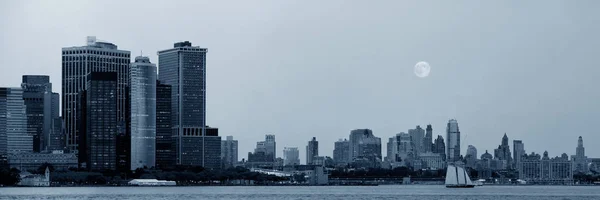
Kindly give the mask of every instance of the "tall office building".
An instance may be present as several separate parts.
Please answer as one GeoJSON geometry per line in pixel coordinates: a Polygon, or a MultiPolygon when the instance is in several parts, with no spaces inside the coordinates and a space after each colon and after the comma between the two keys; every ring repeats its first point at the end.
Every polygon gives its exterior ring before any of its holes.
{"type": "Polygon", "coordinates": [[[27,133],[33,137],[33,152],[40,152],[45,150],[47,146],[47,142],[49,139],[49,129],[52,122],[51,119],[51,107],[50,109],[52,98],[52,86],[49,80],[49,76],[41,75],[24,75],[22,78],[21,88],[23,89],[23,98],[25,103],[27,116],[27,133]]]}
{"type": "Polygon", "coordinates": [[[83,114],[80,102],[82,98],[82,92],[88,87],[89,77],[92,72],[115,72],[117,77],[116,100],[116,111],[117,129],[112,133],[117,135],[117,141],[119,149],[117,159],[118,167],[122,169],[129,169],[128,127],[129,111],[128,106],[129,102],[128,97],[130,57],[130,51],[119,50],[115,44],[99,41],[94,37],[87,37],[87,46],[71,47],[62,48],[62,106],[67,150],[77,154],[80,149],[79,145],[81,133],[85,131],[86,127],[82,126],[85,117],[81,115],[83,114]]]}
{"type": "Polygon", "coordinates": [[[395,162],[397,153],[398,153],[398,143],[396,140],[397,137],[395,136],[388,138],[387,149],[387,151],[385,160],[389,162],[395,162]]]}
{"type": "Polygon", "coordinates": [[[499,145],[497,149],[494,150],[494,157],[499,160],[507,162],[506,163],[506,168],[510,168],[512,165],[512,159],[509,145],[508,144],[508,138],[506,134],[507,133],[505,133],[502,139],[501,145],[499,145]]]}
{"type": "Polygon", "coordinates": [[[435,139],[432,150],[433,153],[435,153],[443,155],[444,161],[446,158],[446,152],[445,154],[446,149],[444,139],[441,135],[438,135],[437,139],[435,139]]]}
{"type": "Polygon", "coordinates": [[[402,133],[396,134],[397,148],[397,154],[395,157],[395,162],[404,161],[410,161],[415,158],[415,145],[410,134],[404,132],[400,132],[402,133]]]}
{"type": "Polygon", "coordinates": [[[44,115],[44,131],[46,150],[50,151],[57,150],[64,150],[65,144],[65,139],[63,129],[64,124],[62,119],[60,116],[60,112],[59,108],[60,102],[59,103],[60,95],[57,93],[46,93],[46,96],[50,96],[50,101],[45,101],[44,105],[45,113],[50,113],[50,115],[44,115]],[[46,123],[49,121],[51,123],[46,123]]]}
{"type": "Polygon", "coordinates": [[[277,156],[276,155],[276,146],[275,135],[271,134],[269,134],[265,136],[265,139],[264,144],[265,150],[267,154],[272,155],[272,159],[275,160],[276,160],[277,156]]]}
{"type": "Polygon", "coordinates": [[[228,139],[221,141],[221,157],[223,164],[224,168],[232,167],[237,163],[238,159],[238,142],[237,140],[233,140],[233,136],[227,136],[226,138],[228,139]]]}
{"type": "Polygon", "coordinates": [[[293,166],[300,165],[299,155],[299,151],[297,147],[285,147],[283,151],[283,155],[284,163],[285,166],[293,166]]]}
{"type": "Polygon", "coordinates": [[[118,73],[114,72],[91,72],[86,83],[87,88],[82,92],[81,101],[81,108],[86,121],[80,121],[80,125],[86,128],[81,130],[79,137],[81,140],[79,143],[79,162],[88,169],[97,171],[108,170],[116,170],[117,166],[117,152],[116,134],[118,127],[118,73]]]}
{"type": "Polygon", "coordinates": [[[408,131],[410,136],[411,136],[411,140],[414,145],[414,152],[415,157],[418,157],[419,154],[424,152],[423,142],[425,137],[425,130],[423,130],[420,126],[416,126],[416,128],[415,129],[411,129],[408,131]]]}
{"type": "Polygon", "coordinates": [[[473,168],[476,166],[477,158],[478,158],[477,149],[472,145],[468,145],[467,151],[465,155],[466,166],[469,167],[473,168]]]}
{"type": "Polygon", "coordinates": [[[430,124],[426,126],[426,131],[422,147],[423,147],[423,152],[432,152],[432,147],[433,145],[432,140],[433,142],[432,133],[432,125],[430,124]]]}
{"type": "Polygon", "coordinates": [[[171,92],[171,85],[162,84],[160,81],[156,81],[156,92],[156,166],[161,169],[174,168],[176,164],[175,143],[175,137],[172,137],[172,113],[171,92]]]}
{"type": "MultiPolygon", "coordinates": [[[[192,46],[192,43],[187,41],[174,44],[173,48],[164,50],[158,52],[159,62],[159,72],[158,79],[164,84],[171,85],[172,120],[173,134],[176,138],[176,156],[178,164],[191,163],[198,164],[203,166],[207,165],[204,154],[214,150],[205,148],[212,145],[204,144],[208,140],[213,141],[215,136],[209,136],[206,131],[206,60],[207,48],[203,48],[196,46],[192,46]],[[185,146],[186,142],[183,141],[185,136],[194,137],[194,140],[198,140],[201,144],[186,143],[192,146],[185,146]],[[192,152],[200,157],[190,157],[186,150],[192,152]],[[186,158],[194,160],[194,162],[189,162],[186,158]]],[[[219,136],[217,152],[221,150],[220,146],[221,142],[219,136]]],[[[220,152],[218,156],[220,160],[220,152]]]]}
{"type": "Polygon", "coordinates": [[[581,136],[579,136],[577,145],[576,150],[576,155],[572,156],[573,164],[573,171],[579,172],[582,173],[587,173],[589,169],[588,164],[588,159],[586,155],[585,157],[585,149],[583,145],[583,140],[581,136]]]}
{"type": "Polygon", "coordinates": [[[368,153],[365,151],[372,152],[377,152],[377,141],[379,141],[379,151],[378,156],[381,160],[381,139],[373,135],[372,130],[368,129],[356,129],[351,131],[349,138],[350,146],[350,152],[349,161],[352,162],[355,158],[367,156],[368,153]],[[363,148],[369,146],[376,149],[365,149],[363,148]]]}
{"type": "Polygon", "coordinates": [[[447,125],[446,134],[446,140],[447,138],[446,147],[447,161],[452,162],[457,161],[460,157],[460,134],[459,127],[456,119],[450,119],[447,125]]]}
{"type": "Polygon", "coordinates": [[[341,138],[340,140],[334,143],[333,158],[334,162],[339,165],[344,165],[350,162],[350,142],[346,139],[342,140],[341,138]]]}
{"type": "Polygon", "coordinates": [[[23,153],[28,153],[33,151],[33,137],[27,133],[27,120],[25,104],[23,98],[23,90],[20,88],[0,88],[0,155],[4,154],[23,153]]]}
{"type": "Polygon", "coordinates": [[[318,150],[318,142],[316,139],[316,137],[313,137],[311,141],[309,141],[307,146],[306,147],[306,163],[307,165],[311,165],[315,163],[312,161],[316,158],[315,157],[319,155],[318,150]]]}
{"type": "Polygon", "coordinates": [[[156,104],[156,86],[157,70],[156,65],[151,63],[148,57],[139,56],[135,58],[135,62],[131,64],[130,69],[130,119],[130,131],[131,139],[130,152],[131,164],[130,169],[134,170],[138,168],[150,167],[154,167],[156,162],[156,104]]]}
{"type": "Polygon", "coordinates": [[[513,140],[513,153],[514,165],[514,169],[520,170],[518,169],[522,168],[520,166],[522,158],[526,153],[525,151],[523,142],[520,140],[513,140]]]}

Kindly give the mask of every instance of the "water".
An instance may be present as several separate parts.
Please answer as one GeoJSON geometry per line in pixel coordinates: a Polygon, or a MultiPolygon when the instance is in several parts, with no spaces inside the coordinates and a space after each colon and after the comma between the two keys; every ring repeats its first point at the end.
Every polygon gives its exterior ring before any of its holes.
{"type": "Polygon", "coordinates": [[[0,199],[85,199],[106,200],[147,199],[181,200],[186,199],[220,199],[281,200],[316,200],[320,199],[333,200],[362,200],[381,199],[436,200],[450,199],[471,200],[500,200],[504,199],[519,200],[551,200],[600,199],[600,187],[588,186],[486,186],[469,189],[452,189],[446,188],[442,185],[386,185],[384,186],[325,186],[321,187],[279,186],[264,187],[260,186],[251,187],[243,186],[221,187],[97,187],[68,187],[46,188],[0,188],[0,199]]]}

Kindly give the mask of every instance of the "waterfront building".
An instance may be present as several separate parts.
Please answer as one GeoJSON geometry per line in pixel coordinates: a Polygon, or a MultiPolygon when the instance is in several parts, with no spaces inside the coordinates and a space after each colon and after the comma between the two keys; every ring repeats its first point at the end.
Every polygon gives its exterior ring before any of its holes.
{"type": "Polygon", "coordinates": [[[118,123],[118,73],[114,72],[91,72],[88,79],[87,88],[82,93],[80,107],[83,112],[81,114],[85,117],[85,121],[79,121],[82,128],[79,137],[80,141],[78,145],[79,149],[78,155],[80,164],[90,170],[100,171],[105,170],[117,170],[117,141],[118,123]]]}
{"type": "Polygon", "coordinates": [[[139,56],[135,58],[135,62],[131,64],[130,69],[130,113],[130,131],[131,139],[130,146],[131,170],[147,167],[148,168],[155,167],[156,161],[156,122],[157,118],[156,109],[156,83],[157,69],[155,64],[151,63],[148,57],[139,56]]]}
{"type": "Polygon", "coordinates": [[[26,110],[27,120],[27,133],[32,136],[33,142],[33,152],[40,152],[46,150],[48,145],[50,129],[52,122],[51,109],[52,103],[52,86],[49,80],[49,76],[41,75],[23,75],[22,78],[21,88],[23,89],[23,98],[26,110]]]}
{"type": "Polygon", "coordinates": [[[237,140],[233,140],[233,136],[228,136],[227,135],[226,140],[221,141],[221,158],[225,169],[231,167],[232,167],[237,163],[238,159],[238,142],[237,140]]]}
{"type": "Polygon", "coordinates": [[[425,136],[425,130],[423,130],[420,126],[416,126],[416,128],[414,129],[409,129],[408,134],[410,135],[411,139],[411,141],[414,147],[413,152],[414,150],[414,156],[417,157],[420,153],[424,152],[423,149],[424,149],[423,145],[423,141],[425,136]]]}
{"type": "Polygon", "coordinates": [[[447,125],[446,134],[446,140],[447,138],[446,147],[447,160],[450,162],[458,161],[460,158],[460,142],[461,142],[460,138],[460,134],[459,127],[456,119],[450,119],[447,125]]]}
{"type": "Polygon", "coordinates": [[[283,165],[285,166],[289,166],[292,165],[292,166],[296,165],[300,165],[299,152],[299,151],[297,147],[285,147],[283,151],[283,156],[284,161],[283,165]]]}
{"type": "Polygon", "coordinates": [[[506,134],[507,133],[505,133],[502,139],[501,145],[499,145],[497,149],[494,150],[494,158],[501,160],[506,162],[506,167],[507,169],[510,168],[512,161],[510,149],[510,147],[508,144],[508,138],[506,134]]]}
{"type": "Polygon", "coordinates": [[[425,152],[427,153],[421,153],[419,157],[419,158],[423,164],[422,168],[425,168],[434,170],[441,169],[445,169],[446,167],[446,163],[442,154],[435,153],[429,152],[425,152]]]}
{"type": "Polygon", "coordinates": [[[61,150],[56,150],[49,153],[32,153],[10,154],[8,156],[8,161],[10,168],[16,168],[22,171],[31,171],[36,170],[45,163],[51,164],[55,170],[67,170],[70,168],[78,168],[78,160],[76,155],[72,153],[65,153],[61,150]]]}
{"type": "Polygon", "coordinates": [[[176,163],[182,165],[187,165],[202,166],[209,168],[220,167],[220,149],[221,139],[216,135],[212,136],[208,134],[206,123],[206,62],[207,48],[203,48],[196,46],[192,46],[192,43],[187,41],[174,44],[173,48],[163,50],[158,52],[159,62],[159,73],[158,78],[160,82],[171,86],[171,107],[173,135],[175,137],[176,163]],[[212,158],[212,154],[218,152],[216,158],[212,158]],[[212,159],[216,159],[216,165],[213,165],[212,159]]]}
{"type": "Polygon", "coordinates": [[[540,155],[533,152],[529,156],[524,156],[521,162],[521,168],[519,171],[519,179],[523,180],[530,184],[564,184],[569,185],[573,184],[573,161],[571,161],[562,157],[550,158],[548,156],[548,152],[546,151],[541,159],[540,155]]]}
{"type": "Polygon", "coordinates": [[[23,98],[23,90],[20,88],[4,88],[0,87],[0,155],[19,153],[29,153],[33,151],[33,137],[27,133],[27,120],[25,104],[23,98]]]}
{"type": "MultiPolygon", "coordinates": [[[[128,135],[129,101],[128,97],[129,83],[130,51],[120,50],[115,44],[96,40],[96,37],[91,36],[87,38],[87,45],[83,46],[62,48],[62,106],[67,150],[72,153],[78,153],[86,148],[82,148],[80,143],[86,141],[82,136],[88,127],[84,126],[86,118],[80,101],[84,95],[81,93],[89,88],[90,79],[89,77],[92,72],[112,72],[116,73],[116,88],[110,99],[114,98],[116,106],[115,111],[115,119],[110,119],[110,124],[108,129],[111,129],[110,138],[104,142],[117,142],[118,151],[104,152],[102,154],[111,153],[111,155],[103,156],[111,160],[115,157],[112,153],[118,154],[115,159],[115,163],[118,163],[120,169],[130,169],[129,140],[128,135]],[[117,126],[113,126],[113,121],[117,126]]],[[[86,162],[83,158],[80,162],[86,162]]]]}
{"type": "Polygon", "coordinates": [[[20,174],[20,180],[18,184],[16,184],[20,186],[37,187],[46,187],[50,186],[50,171],[48,167],[46,167],[44,175],[36,174],[32,174],[26,171],[22,171],[20,174]]]}
{"type": "Polygon", "coordinates": [[[311,165],[314,164],[313,161],[316,156],[319,156],[318,150],[319,152],[318,144],[318,140],[317,142],[316,137],[313,137],[311,141],[309,141],[307,146],[306,147],[306,163],[307,165],[311,165]]]}
{"type": "Polygon", "coordinates": [[[346,139],[342,140],[341,138],[340,140],[334,143],[333,159],[336,165],[345,165],[349,163],[350,161],[350,143],[351,142],[346,139]]]}
{"type": "Polygon", "coordinates": [[[581,136],[579,136],[577,145],[576,150],[576,155],[572,155],[573,165],[574,163],[573,169],[575,172],[582,173],[586,173],[589,171],[588,166],[589,162],[587,156],[585,156],[585,149],[583,145],[583,140],[581,136]]]}
{"type": "Polygon", "coordinates": [[[520,140],[513,140],[513,151],[514,169],[520,170],[520,164],[523,156],[526,155],[523,142],[520,140]]]}
{"type": "Polygon", "coordinates": [[[161,169],[174,168],[176,164],[176,155],[175,146],[177,137],[172,137],[173,133],[172,122],[172,115],[171,90],[171,86],[157,81],[156,84],[156,157],[155,155],[157,168],[161,169]]]}

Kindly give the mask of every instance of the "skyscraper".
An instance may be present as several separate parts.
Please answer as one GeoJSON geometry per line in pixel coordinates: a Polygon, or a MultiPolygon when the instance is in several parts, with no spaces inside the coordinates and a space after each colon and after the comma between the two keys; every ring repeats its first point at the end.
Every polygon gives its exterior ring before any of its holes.
{"type": "Polygon", "coordinates": [[[228,139],[221,141],[221,157],[223,164],[225,168],[232,167],[235,165],[238,160],[238,142],[237,140],[233,140],[233,136],[227,136],[226,138],[228,139]]]}
{"type": "Polygon", "coordinates": [[[497,149],[494,150],[494,157],[499,160],[507,162],[506,163],[506,168],[510,168],[512,165],[512,160],[510,150],[510,148],[508,144],[508,138],[506,134],[507,133],[505,133],[502,139],[501,145],[499,145],[497,149]]]}
{"type": "Polygon", "coordinates": [[[519,171],[522,158],[526,153],[525,151],[523,142],[520,140],[513,140],[513,153],[514,165],[514,169],[518,169],[519,171]]]}
{"type": "Polygon", "coordinates": [[[297,147],[285,147],[283,153],[284,165],[287,166],[291,166],[300,165],[299,155],[299,151],[297,147]]]}
{"type": "Polygon", "coordinates": [[[27,153],[33,151],[33,137],[27,133],[27,120],[25,104],[23,98],[23,90],[20,88],[0,88],[0,154],[15,153],[27,153]]]}
{"type": "Polygon", "coordinates": [[[422,147],[423,147],[423,152],[432,152],[432,145],[433,147],[432,140],[433,140],[432,135],[432,125],[430,124],[426,126],[426,131],[422,147]]]}
{"type": "Polygon", "coordinates": [[[344,165],[350,162],[350,142],[346,139],[342,140],[341,138],[340,140],[334,143],[333,159],[336,164],[340,165],[344,165]]]}
{"type": "Polygon", "coordinates": [[[411,129],[408,131],[410,136],[411,136],[411,140],[414,146],[414,156],[418,158],[419,154],[424,152],[423,141],[424,141],[425,131],[420,126],[416,126],[416,128],[415,129],[411,129]]]}
{"type": "Polygon", "coordinates": [[[392,161],[395,162],[403,161],[406,163],[411,162],[415,157],[415,148],[416,148],[412,138],[410,134],[403,132],[395,135],[398,148],[397,153],[394,160],[392,161]]]}
{"type": "Polygon", "coordinates": [[[438,135],[438,136],[434,143],[433,147],[432,152],[435,153],[443,155],[443,158],[446,159],[446,155],[445,150],[446,152],[446,147],[444,142],[444,138],[440,135],[438,135]]]}
{"type": "Polygon", "coordinates": [[[85,121],[80,121],[80,125],[86,129],[81,129],[79,137],[81,140],[79,143],[79,162],[84,163],[88,170],[116,170],[117,166],[117,152],[116,134],[118,127],[118,105],[118,73],[114,72],[91,72],[86,84],[87,88],[82,92],[81,103],[82,115],[85,116],[85,121]]]}
{"type": "Polygon", "coordinates": [[[57,93],[46,93],[46,96],[50,95],[50,102],[45,101],[44,105],[45,113],[49,111],[50,115],[44,115],[44,132],[45,140],[47,137],[46,143],[48,151],[59,150],[64,150],[65,144],[65,139],[63,129],[64,124],[62,119],[60,116],[60,112],[59,108],[60,102],[59,103],[60,95],[57,93]],[[51,123],[45,123],[49,121],[51,123]]]}
{"type": "Polygon", "coordinates": [[[453,162],[458,160],[460,156],[460,134],[459,127],[456,119],[450,119],[447,125],[446,133],[446,137],[447,141],[446,144],[447,161],[452,162],[453,162]]]}
{"type": "Polygon", "coordinates": [[[465,155],[466,165],[468,167],[474,168],[476,164],[477,158],[478,158],[477,149],[472,145],[468,145],[467,151],[465,155]]]}
{"type": "Polygon", "coordinates": [[[23,89],[23,97],[26,109],[27,121],[27,133],[33,137],[33,152],[40,152],[46,149],[48,143],[50,130],[52,122],[51,113],[52,91],[52,87],[49,81],[49,76],[41,75],[24,75],[22,78],[21,88],[23,89]]]}
{"type": "Polygon", "coordinates": [[[151,63],[148,57],[139,56],[135,58],[135,62],[131,64],[130,71],[130,117],[131,123],[130,127],[131,143],[130,147],[131,163],[130,169],[134,170],[138,168],[150,167],[154,167],[156,162],[156,112],[156,81],[157,72],[156,65],[151,63]]]}
{"type": "Polygon", "coordinates": [[[169,85],[163,84],[157,81],[156,92],[156,166],[161,169],[170,168],[174,168],[176,164],[175,139],[172,135],[173,133],[172,123],[171,94],[171,86],[169,85]]]}
{"type": "Polygon", "coordinates": [[[306,163],[307,165],[311,165],[314,164],[313,161],[314,158],[319,155],[318,150],[319,150],[318,146],[318,142],[316,139],[316,137],[313,137],[311,141],[309,141],[307,146],[306,147],[306,163]]]}
{"type": "Polygon", "coordinates": [[[272,155],[272,159],[274,160],[277,158],[276,153],[276,146],[275,135],[271,134],[269,134],[265,136],[265,144],[264,142],[266,153],[272,155]]]}
{"type": "Polygon", "coordinates": [[[354,161],[354,159],[359,158],[364,158],[373,162],[377,160],[381,161],[381,138],[374,136],[372,130],[368,129],[356,129],[351,131],[349,138],[350,138],[350,162],[354,161]]]}
{"type": "Polygon", "coordinates": [[[589,169],[588,168],[588,159],[585,155],[585,149],[583,145],[583,140],[581,136],[579,136],[576,149],[576,155],[572,156],[573,164],[573,171],[583,173],[587,173],[589,169]]]}
{"type": "Polygon", "coordinates": [[[116,115],[117,127],[112,134],[116,134],[120,149],[117,162],[120,168],[129,169],[129,155],[127,127],[129,115],[128,108],[129,101],[127,92],[129,85],[130,51],[118,50],[117,45],[107,42],[97,41],[95,37],[88,37],[87,46],[71,47],[62,48],[62,108],[65,127],[66,147],[73,153],[78,153],[79,149],[80,133],[85,132],[86,127],[82,125],[85,118],[81,106],[82,92],[88,88],[89,77],[92,72],[115,72],[117,77],[116,100],[116,115]]]}
{"type": "MultiPolygon", "coordinates": [[[[205,146],[206,139],[213,140],[205,137],[211,137],[206,134],[206,60],[207,48],[201,48],[197,46],[192,46],[192,43],[187,41],[175,43],[173,48],[164,50],[158,52],[159,62],[159,72],[158,79],[164,84],[170,85],[172,90],[171,97],[172,109],[171,107],[173,134],[176,138],[176,155],[178,164],[190,163],[184,159],[184,149],[194,152],[200,152],[199,157],[195,158],[187,157],[194,160],[200,160],[199,164],[203,166],[206,164],[204,160],[205,146]],[[192,146],[185,147],[183,140],[185,135],[196,137],[203,144],[199,145],[190,143],[192,146]]],[[[222,144],[219,138],[218,143],[222,144]]]]}
{"type": "Polygon", "coordinates": [[[388,139],[387,147],[387,151],[385,160],[389,162],[395,162],[397,153],[398,153],[398,143],[396,139],[398,137],[394,136],[388,139]]]}

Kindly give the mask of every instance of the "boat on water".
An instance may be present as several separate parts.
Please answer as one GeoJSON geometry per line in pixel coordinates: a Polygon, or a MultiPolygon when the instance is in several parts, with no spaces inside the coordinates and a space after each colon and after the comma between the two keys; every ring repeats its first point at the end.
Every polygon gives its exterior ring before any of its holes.
{"type": "Polygon", "coordinates": [[[447,168],[446,178],[445,180],[445,184],[447,188],[471,188],[475,187],[475,185],[471,180],[466,172],[463,167],[457,166],[453,164],[449,164],[447,168]]]}

